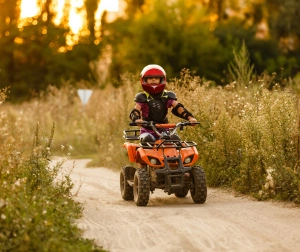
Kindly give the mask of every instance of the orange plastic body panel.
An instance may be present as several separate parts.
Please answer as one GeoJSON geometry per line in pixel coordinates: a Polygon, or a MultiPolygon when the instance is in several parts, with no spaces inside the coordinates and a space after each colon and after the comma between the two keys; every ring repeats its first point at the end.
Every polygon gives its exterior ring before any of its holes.
{"type": "MultiPolygon", "coordinates": [[[[141,160],[146,164],[154,168],[160,168],[164,167],[164,159],[163,155],[165,155],[167,158],[176,157],[180,154],[183,161],[184,161],[186,157],[193,155],[194,155],[194,157],[190,164],[183,164],[186,166],[192,166],[198,159],[199,155],[197,149],[194,147],[188,147],[186,148],[182,148],[181,150],[177,150],[174,148],[167,148],[163,149],[161,148],[157,150],[156,148],[151,149],[147,149],[139,148],[137,151],[137,157],[140,164],[141,160]],[[148,157],[152,157],[157,159],[161,162],[160,163],[159,165],[155,165],[151,164],[148,158],[148,157]]],[[[178,165],[178,163],[174,163],[174,165],[178,165]]]]}
{"type": "Polygon", "coordinates": [[[122,145],[127,149],[127,151],[130,163],[131,162],[136,162],[136,159],[137,151],[136,151],[139,146],[140,145],[132,143],[126,142],[122,145]]]}
{"type": "MultiPolygon", "coordinates": [[[[176,150],[176,148],[159,148],[158,150],[154,147],[151,149],[146,149],[142,148],[139,144],[129,143],[131,142],[125,142],[123,146],[127,149],[128,157],[130,162],[140,163],[143,164],[147,164],[152,167],[155,168],[163,168],[164,166],[164,154],[167,158],[176,157],[180,154],[183,162],[188,156],[189,156],[193,155],[194,157],[190,164],[183,164],[186,166],[192,166],[198,159],[199,155],[197,150],[194,146],[192,147],[183,148],[179,150],[176,150]],[[150,162],[148,157],[152,157],[158,159],[160,163],[159,165],[154,165],[150,162]]],[[[155,143],[160,144],[160,140],[155,143]]],[[[178,165],[178,163],[174,163],[173,165],[178,165]]]]}

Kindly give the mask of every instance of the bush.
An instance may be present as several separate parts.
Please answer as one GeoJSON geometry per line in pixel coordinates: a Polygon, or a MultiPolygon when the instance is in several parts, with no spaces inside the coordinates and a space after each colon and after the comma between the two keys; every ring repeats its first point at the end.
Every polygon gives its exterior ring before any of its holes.
{"type": "MultiPolygon", "coordinates": [[[[62,165],[65,159],[61,159],[56,165],[52,165],[50,161],[51,149],[51,144],[53,140],[54,130],[54,125],[49,137],[45,137],[40,131],[38,123],[34,130],[34,139],[33,143],[29,142],[27,138],[26,131],[23,131],[15,118],[9,118],[8,114],[2,111],[0,118],[0,137],[1,141],[0,150],[0,217],[1,221],[0,230],[0,251],[101,251],[92,241],[81,238],[81,232],[75,224],[75,220],[81,216],[83,206],[74,200],[71,191],[73,186],[70,176],[70,172],[62,171],[62,165]],[[62,175],[60,180],[58,174],[62,175]]],[[[0,97],[4,97],[3,91],[0,97]]]]}

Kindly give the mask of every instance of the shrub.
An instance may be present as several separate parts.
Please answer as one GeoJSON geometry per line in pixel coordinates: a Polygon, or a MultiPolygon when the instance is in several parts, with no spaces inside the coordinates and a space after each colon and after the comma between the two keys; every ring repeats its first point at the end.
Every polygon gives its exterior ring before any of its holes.
{"type": "Polygon", "coordinates": [[[21,128],[18,122],[18,118],[9,117],[9,115],[2,111],[0,118],[0,137],[1,141],[0,150],[0,217],[1,221],[0,230],[0,251],[101,251],[92,241],[81,238],[81,232],[75,224],[75,219],[80,217],[82,212],[83,206],[74,200],[71,191],[73,185],[68,172],[62,171],[63,158],[56,165],[52,165],[50,161],[51,149],[51,144],[53,140],[54,130],[54,125],[49,137],[45,137],[40,131],[38,123],[34,130],[34,142],[29,142],[27,136],[21,128]],[[58,174],[62,174],[61,179],[58,179],[58,174]]]}

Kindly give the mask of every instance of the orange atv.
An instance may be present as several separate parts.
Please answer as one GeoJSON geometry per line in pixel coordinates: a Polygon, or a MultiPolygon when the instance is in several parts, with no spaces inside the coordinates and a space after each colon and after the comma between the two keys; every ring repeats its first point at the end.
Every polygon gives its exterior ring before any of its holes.
{"type": "MultiPolygon", "coordinates": [[[[180,122],[176,124],[156,124],[152,122],[148,122],[144,121],[143,123],[130,123],[129,126],[140,126],[152,128],[160,138],[154,142],[139,143],[125,142],[124,146],[127,150],[129,161],[139,164],[138,167],[128,165],[122,168],[120,172],[120,187],[123,200],[134,200],[137,206],[147,206],[151,190],[152,194],[156,188],[164,190],[168,195],[173,194],[180,198],[185,197],[189,190],[194,203],[200,204],[206,202],[207,192],[206,178],[204,171],[201,167],[194,165],[199,156],[196,148],[197,144],[192,141],[181,141],[176,133],[177,129],[183,130],[183,126],[189,126],[200,123],[180,122]],[[177,136],[175,141],[173,136],[177,136]]],[[[134,130],[124,130],[124,138],[129,141],[140,140],[139,136],[140,130],[135,128],[134,130]]]]}

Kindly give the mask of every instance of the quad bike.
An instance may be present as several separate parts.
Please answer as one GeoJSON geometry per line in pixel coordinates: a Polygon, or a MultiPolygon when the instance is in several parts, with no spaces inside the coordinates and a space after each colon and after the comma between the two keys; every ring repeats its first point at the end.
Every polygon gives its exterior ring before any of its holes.
{"type": "MultiPolygon", "coordinates": [[[[122,168],[120,172],[120,187],[123,200],[134,200],[137,206],[146,206],[149,200],[150,192],[154,192],[155,189],[161,189],[169,195],[172,194],[180,198],[185,197],[189,191],[194,202],[200,204],[206,202],[207,192],[206,177],[203,169],[199,166],[193,166],[198,158],[198,153],[196,148],[197,144],[192,141],[181,141],[176,132],[178,128],[182,131],[184,126],[190,126],[200,123],[180,122],[176,124],[157,124],[145,121],[141,123],[130,123],[129,126],[140,126],[152,128],[160,138],[154,142],[139,143],[125,142],[123,146],[127,149],[127,153],[130,161],[136,163],[138,167],[128,165],[122,168]]],[[[140,129],[124,130],[124,139],[131,141],[140,140],[139,135],[140,129]]]]}

